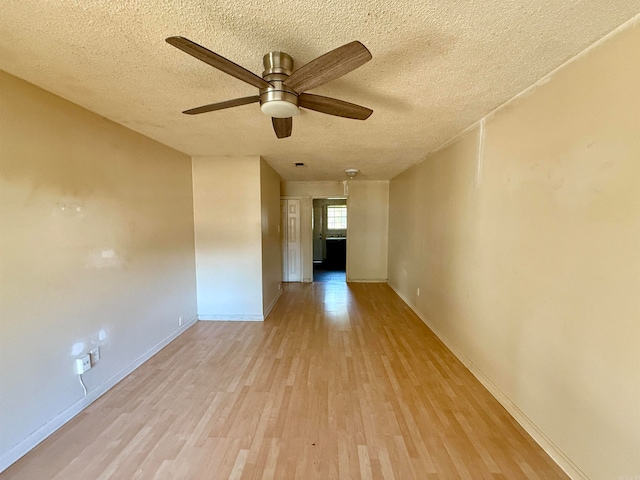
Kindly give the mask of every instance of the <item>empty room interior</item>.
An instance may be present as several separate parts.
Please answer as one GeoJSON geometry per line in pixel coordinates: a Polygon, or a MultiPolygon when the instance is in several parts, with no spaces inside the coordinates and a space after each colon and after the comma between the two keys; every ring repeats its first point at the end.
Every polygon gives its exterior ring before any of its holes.
{"type": "Polygon", "coordinates": [[[0,17],[0,479],[193,479],[640,480],[640,0],[548,0],[467,2],[384,0],[333,2],[295,0],[227,2],[201,0],[101,2],[5,0],[0,17]]]}

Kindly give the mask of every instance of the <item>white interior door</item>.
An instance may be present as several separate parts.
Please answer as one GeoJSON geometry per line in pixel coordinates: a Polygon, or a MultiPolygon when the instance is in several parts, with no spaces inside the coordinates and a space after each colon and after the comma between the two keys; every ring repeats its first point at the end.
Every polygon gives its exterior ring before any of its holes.
{"type": "Polygon", "coordinates": [[[283,250],[283,281],[288,282],[302,282],[302,276],[301,248],[300,227],[300,200],[296,199],[291,199],[287,200],[281,200],[282,218],[283,232],[282,236],[283,250]]]}

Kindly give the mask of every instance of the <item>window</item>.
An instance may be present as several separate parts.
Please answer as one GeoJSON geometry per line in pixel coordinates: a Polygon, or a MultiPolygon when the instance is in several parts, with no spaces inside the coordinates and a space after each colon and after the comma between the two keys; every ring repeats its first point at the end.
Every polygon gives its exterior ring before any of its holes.
{"type": "Polygon", "coordinates": [[[346,205],[328,205],[327,208],[327,229],[332,230],[347,229],[347,209],[346,205]]]}

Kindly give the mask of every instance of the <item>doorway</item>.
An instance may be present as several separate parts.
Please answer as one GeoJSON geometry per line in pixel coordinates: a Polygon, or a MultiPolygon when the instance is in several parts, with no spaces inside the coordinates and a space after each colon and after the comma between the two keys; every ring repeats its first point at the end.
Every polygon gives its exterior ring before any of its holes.
{"type": "Polygon", "coordinates": [[[346,282],[347,214],[347,198],[313,198],[312,219],[313,241],[313,282],[346,282]]]}

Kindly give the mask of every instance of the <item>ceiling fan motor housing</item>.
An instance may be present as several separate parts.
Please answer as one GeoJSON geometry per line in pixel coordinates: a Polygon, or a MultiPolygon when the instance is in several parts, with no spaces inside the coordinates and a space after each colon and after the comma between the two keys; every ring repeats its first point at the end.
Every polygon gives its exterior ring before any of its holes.
{"type": "Polygon", "coordinates": [[[264,80],[271,84],[271,86],[260,90],[260,103],[262,112],[274,118],[288,118],[293,116],[299,114],[297,93],[283,84],[284,80],[293,72],[293,59],[287,54],[283,52],[271,52],[263,56],[263,62],[265,69],[262,76],[264,80]]]}

